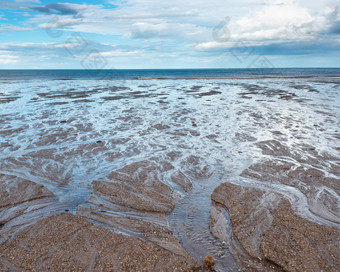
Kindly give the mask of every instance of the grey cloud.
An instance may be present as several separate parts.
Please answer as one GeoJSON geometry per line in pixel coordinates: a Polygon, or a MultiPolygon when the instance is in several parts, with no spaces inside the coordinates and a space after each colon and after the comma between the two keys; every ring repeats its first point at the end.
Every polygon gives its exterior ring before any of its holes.
{"type": "MultiPolygon", "coordinates": [[[[6,50],[18,54],[28,54],[32,55],[47,54],[55,54],[61,56],[69,56],[69,53],[64,49],[69,47],[67,46],[72,46],[72,41],[73,35],[65,38],[64,42],[52,43],[0,43],[0,50],[6,50]]],[[[135,50],[138,48],[133,46],[123,45],[105,44],[91,40],[87,40],[84,36],[83,38],[86,45],[80,55],[89,53],[89,51],[94,50],[100,52],[106,52],[116,50],[123,50],[127,51],[131,50],[135,50]]],[[[83,36],[75,36],[78,38],[83,36]]]]}
{"type": "Polygon", "coordinates": [[[132,27],[130,37],[133,38],[142,39],[146,39],[156,37],[167,37],[169,36],[169,32],[165,27],[160,24],[159,25],[145,24],[133,24],[132,27]]]}
{"type": "Polygon", "coordinates": [[[56,3],[52,3],[44,6],[41,6],[31,7],[32,10],[47,14],[67,15],[74,15],[78,14],[79,10],[77,10],[77,9],[64,4],[56,3]]]}
{"type": "Polygon", "coordinates": [[[328,30],[328,34],[340,34],[340,20],[338,19],[340,14],[340,10],[339,6],[337,6],[333,9],[335,10],[329,14],[328,18],[329,24],[330,26],[328,30]]]}
{"type": "Polygon", "coordinates": [[[331,27],[330,26],[329,33],[332,34],[336,34],[336,35],[340,34],[340,21],[335,21],[331,27]]]}
{"type": "Polygon", "coordinates": [[[334,52],[338,51],[339,46],[339,42],[335,41],[327,40],[329,41],[306,41],[275,44],[268,45],[255,47],[255,51],[259,54],[270,55],[305,55],[322,54],[327,53],[334,52]]]}
{"type": "Polygon", "coordinates": [[[249,41],[244,41],[244,43],[236,43],[228,47],[217,47],[213,48],[199,49],[199,51],[206,52],[214,55],[224,53],[231,53],[237,56],[242,56],[245,58],[251,58],[251,56],[264,55],[278,55],[282,56],[291,55],[308,55],[334,53],[338,52],[340,45],[338,41],[330,39],[326,41],[317,40],[311,41],[283,42],[281,43],[274,43],[263,45],[254,45],[249,41]]]}

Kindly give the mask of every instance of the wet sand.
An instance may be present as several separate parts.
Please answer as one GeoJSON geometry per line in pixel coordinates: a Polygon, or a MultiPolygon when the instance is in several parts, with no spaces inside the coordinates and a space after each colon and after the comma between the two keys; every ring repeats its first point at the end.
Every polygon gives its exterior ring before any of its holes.
{"type": "Polygon", "coordinates": [[[26,81],[2,82],[0,89],[0,271],[200,271],[204,269],[212,271],[336,271],[339,266],[340,222],[339,210],[340,174],[339,122],[340,102],[338,79],[332,78],[277,78],[186,80],[118,80],[26,81]]]}

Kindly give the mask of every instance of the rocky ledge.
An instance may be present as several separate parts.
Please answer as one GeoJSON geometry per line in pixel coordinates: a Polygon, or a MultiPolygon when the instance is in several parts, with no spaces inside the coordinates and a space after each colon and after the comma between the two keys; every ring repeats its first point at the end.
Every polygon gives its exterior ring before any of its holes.
{"type": "Polygon", "coordinates": [[[195,271],[197,265],[190,257],[177,255],[162,248],[152,243],[143,241],[137,238],[114,233],[102,227],[96,225],[83,218],[69,214],[63,213],[45,218],[19,231],[15,237],[0,245],[0,270],[3,271],[172,271],[195,271]]]}
{"type": "Polygon", "coordinates": [[[232,228],[231,243],[232,253],[242,267],[247,271],[337,271],[340,266],[339,259],[340,253],[339,249],[340,239],[340,233],[338,228],[316,224],[297,215],[292,208],[290,202],[283,196],[277,193],[239,186],[228,183],[223,183],[212,194],[212,205],[210,223],[212,233],[219,239],[227,241],[230,226],[226,222],[224,213],[228,212],[232,228]]]}

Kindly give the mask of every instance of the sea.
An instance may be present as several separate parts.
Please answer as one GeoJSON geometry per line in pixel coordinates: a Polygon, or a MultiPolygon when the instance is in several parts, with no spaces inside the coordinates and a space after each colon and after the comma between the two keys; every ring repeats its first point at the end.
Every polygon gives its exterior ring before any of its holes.
{"type": "Polygon", "coordinates": [[[125,69],[93,70],[89,69],[67,70],[0,70],[0,79],[7,80],[24,79],[28,80],[35,79],[115,79],[192,79],[196,78],[200,79],[225,78],[252,78],[275,77],[303,77],[324,76],[339,77],[340,72],[340,68],[259,68],[245,69],[239,68],[241,69],[144,69],[125,69]]]}
{"type": "MultiPolygon", "coordinates": [[[[169,218],[167,223],[188,253],[198,261],[210,253],[217,261],[216,270],[225,271],[235,263],[229,252],[229,245],[220,241],[212,235],[209,226],[212,191],[222,183],[227,182],[276,191],[287,197],[298,214],[312,221],[331,226],[339,226],[339,215],[336,211],[340,192],[338,185],[339,180],[340,144],[340,68],[279,68],[273,69],[190,69],[144,70],[0,70],[0,173],[16,176],[42,185],[56,195],[56,201],[18,211],[14,207],[0,214],[0,221],[10,220],[0,231],[14,231],[47,216],[65,211],[85,217],[90,216],[91,209],[106,218],[113,213],[123,216],[132,216],[148,222],[157,222],[144,213],[126,211],[94,191],[93,180],[108,179],[110,173],[137,162],[146,161],[167,165],[166,171],[149,173],[155,175],[180,198],[169,218]],[[268,161],[277,165],[289,164],[292,169],[314,169],[326,182],[310,182],[307,178],[294,183],[289,181],[265,180],[261,172],[249,174],[254,167],[268,161]],[[186,193],[170,178],[180,171],[192,184],[192,190],[186,193]],[[114,210],[103,211],[103,206],[114,210]]],[[[125,233],[127,228],[115,226],[114,231],[125,233]]],[[[141,235],[137,230],[129,229],[129,235],[141,235]]],[[[91,221],[105,226],[98,218],[91,221]]]]}

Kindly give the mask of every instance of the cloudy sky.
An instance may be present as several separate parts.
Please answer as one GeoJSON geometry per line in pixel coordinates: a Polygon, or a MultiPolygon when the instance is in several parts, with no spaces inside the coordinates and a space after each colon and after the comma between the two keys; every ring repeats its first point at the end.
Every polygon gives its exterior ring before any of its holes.
{"type": "Polygon", "coordinates": [[[90,67],[111,69],[116,68],[235,68],[257,67],[261,62],[270,67],[339,67],[340,59],[340,0],[185,0],[160,1],[156,0],[92,0],[88,1],[60,0],[55,1],[43,0],[15,0],[13,1],[0,1],[0,69],[51,69],[68,68],[72,69],[90,67]]]}

